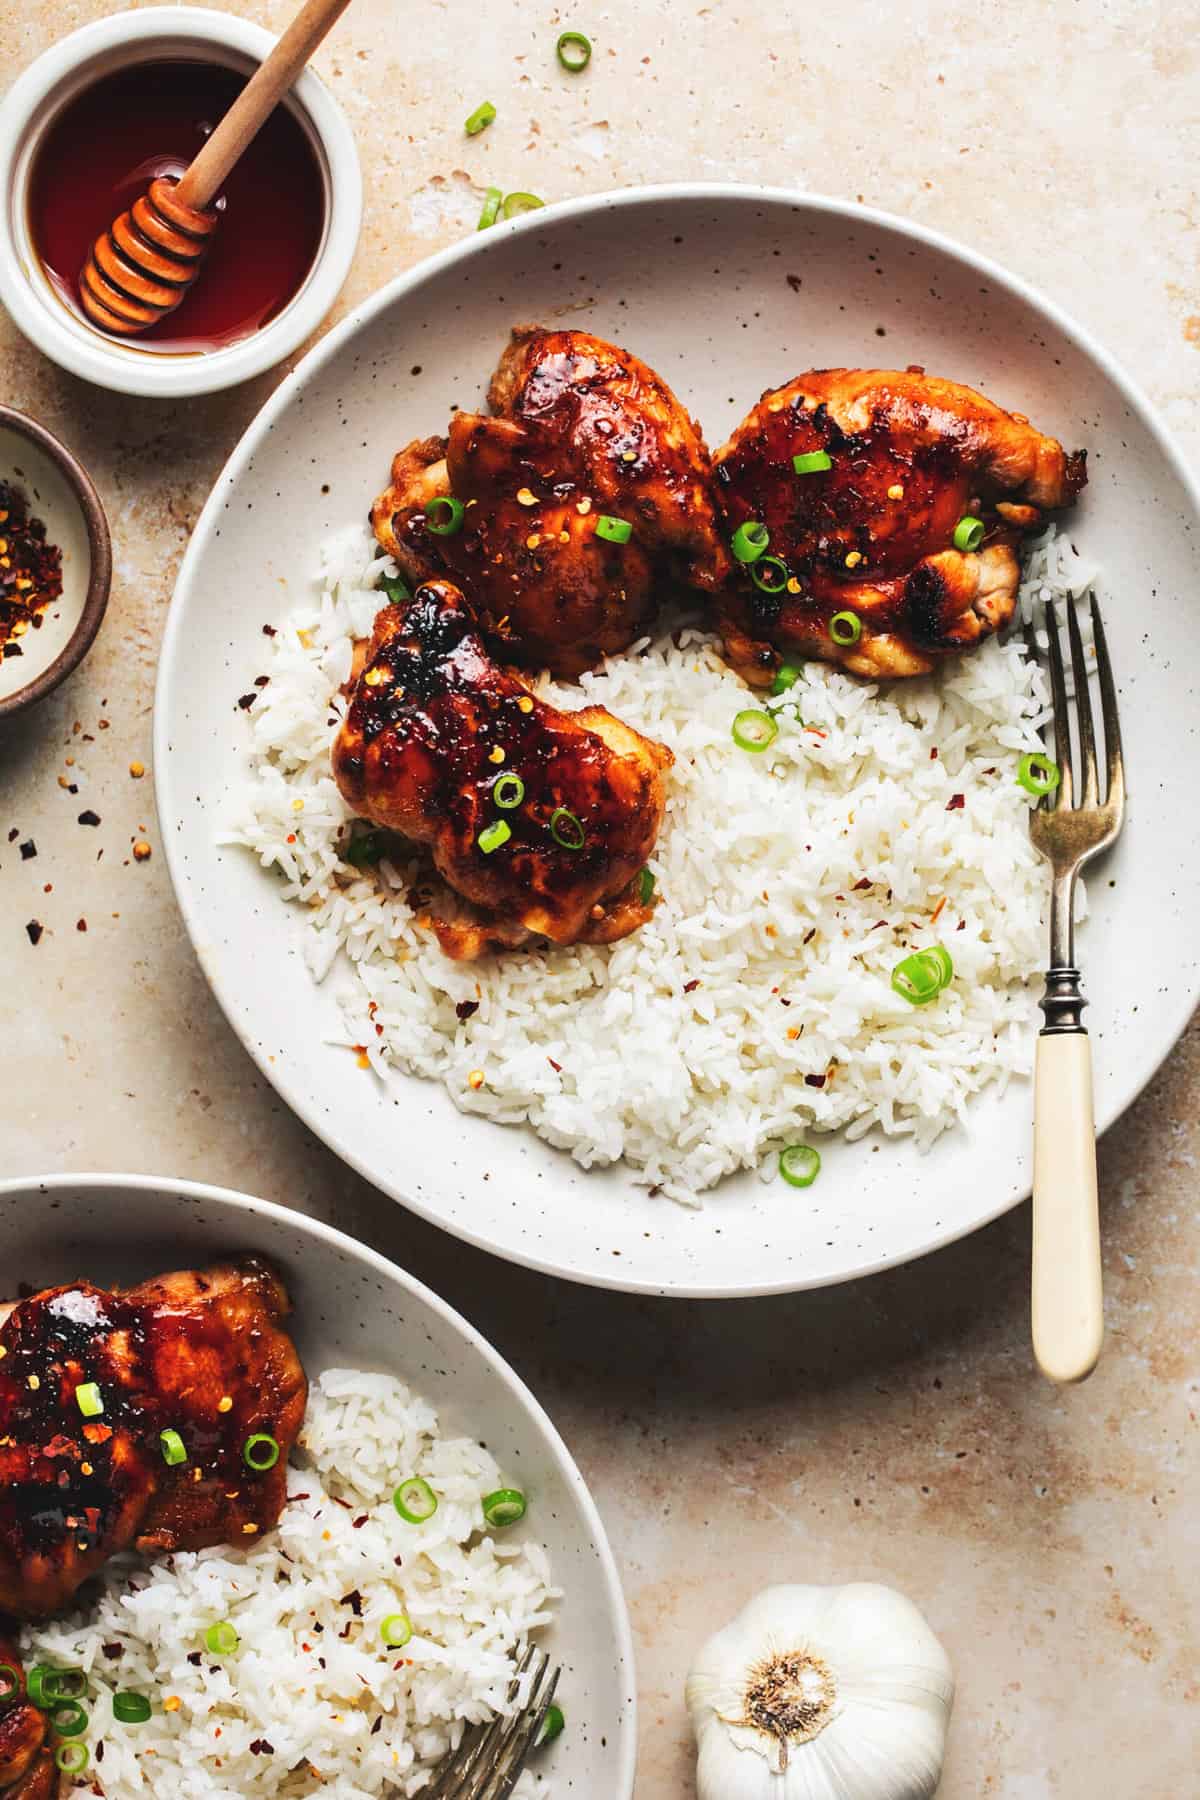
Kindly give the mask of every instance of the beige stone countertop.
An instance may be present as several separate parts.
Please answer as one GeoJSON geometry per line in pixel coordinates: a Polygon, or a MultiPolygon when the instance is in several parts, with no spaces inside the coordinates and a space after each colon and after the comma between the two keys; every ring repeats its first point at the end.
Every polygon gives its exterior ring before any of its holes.
{"type": "MultiPolygon", "coordinates": [[[[1186,1800],[1200,1781],[1200,1431],[1200,1299],[1195,1161],[1200,1145],[1200,1038],[1194,1029],[1101,1148],[1109,1338],[1101,1370],[1083,1389],[1055,1392],[1034,1374],[1027,1341],[1027,1216],[1024,1210],[922,1263],[834,1291],[745,1303],[668,1303],[575,1289],[465,1249],[365,1187],[306,1133],[261,1080],[216,1010],[184,935],[158,846],[149,763],[153,676],[165,611],[188,532],[222,463],[278,376],[173,408],[95,392],[43,360],[0,319],[0,398],[35,414],[79,452],[96,480],[113,525],[116,577],[106,626],[89,660],[64,689],[0,740],[0,1020],[4,1065],[3,1174],[125,1169],[199,1178],[255,1192],[328,1219],[402,1262],[468,1315],[531,1382],[574,1451],[605,1515],[626,1584],[638,1646],[643,1724],[638,1800],[685,1800],[695,1792],[681,1683],[699,1640],[767,1581],[878,1578],[908,1591],[949,1646],[960,1682],[941,1800],[1186,1800]],[[27,862],[6,842],[13,827],[39,849],[27,862]],[[148,863],[130,860],[135,835],[154,845],[148,863]],[[31,916],[47,927],[36,949],[24,931],[31,916]],[[98,830],[76,825],[82,807],[100,813],[98,830]]],[[[957,235],[1036,283],[1095,331],[1151,393],[1193,457],[1200,453],[1200,8],[1145,0],[1029,0],[767,7],[758,0],[580,0],[578,5],[357,0],[317,60],[358,133],[366,186],[366,228],[340,311],[474,224],[478,189],[491,181],[556,197],[669,178],[761,179],[863,200],[957,235]],[[556,70],[552,44],[566,24],[594,37],[593,67],[576,81],[556,70]],[[485,96],[501,109],[491,131],[467,141],[460,121],[485,96]]],[[[111,9],[96,0],[16,0],[0,57],[2,84],[57,36],[111,9]]],[[[289,0],[236,6],[280,30],[289,0]]]]}

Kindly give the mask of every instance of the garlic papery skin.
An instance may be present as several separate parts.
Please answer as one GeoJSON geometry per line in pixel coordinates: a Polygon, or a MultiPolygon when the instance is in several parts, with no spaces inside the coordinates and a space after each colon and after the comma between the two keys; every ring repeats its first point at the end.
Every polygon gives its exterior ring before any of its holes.
{"type": "Polygon", "coordinates": [[[903,1596],[881,1585],[856,1583],[838,1587],[787,1585],[768,1588],[701,1648],[687,1679],[686,1699],[698,1748],[698,1800],[931,1800],[940,1779],[955,1686],[948,1655],[918,1610],[903,1596]]]}

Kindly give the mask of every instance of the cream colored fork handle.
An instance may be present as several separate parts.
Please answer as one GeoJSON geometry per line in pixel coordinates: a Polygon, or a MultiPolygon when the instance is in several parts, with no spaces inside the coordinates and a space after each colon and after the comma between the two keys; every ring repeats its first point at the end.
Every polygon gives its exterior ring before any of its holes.
{"type": "Polygon", "coordinates": [[[1033,1204],[1032,1329],[1034,1350],[1041,1372],[1058,1383],[1080,1381],[1092,1372],[1099,1357],[1103,1333],[1103,1309],[1090,1039],[1084,1031],[1043,1034],[1037,1040],[1035,1087],[1033,1204]]]}

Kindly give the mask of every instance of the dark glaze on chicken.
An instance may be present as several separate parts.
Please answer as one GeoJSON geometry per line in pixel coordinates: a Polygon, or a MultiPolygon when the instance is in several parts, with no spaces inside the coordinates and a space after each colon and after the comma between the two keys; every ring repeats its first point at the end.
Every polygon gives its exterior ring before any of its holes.
{"type": "Polygon", "coordinates": [[[15,1682],[6,1674],[0,1675],[0,1800],[51,1800],[60,1790],[59,1774],[50,1744],[46,1714],[28,1700],[24,1692],[25,1676],[15,1638],[0,1630],[0,1667],[13,1673],[15,1682]]]}
{"type": "Polygon", "coordinates": [[[768,685],[784,659],[817,657],[835,661],[864,676],[907,676],[928,672],[940,656],[970,647],[1010,621],[1021,576],[1016,548],[1022,536],[1042,525],[1044,511],[1069,506],[1086,483],[1085,453],[1067,454],[1060,443],[968,388],[920,372],[834,369],[810,372],[765,395],[715,457],[717,481],[730,534],[746,520],[761,520],[770,532],[768,552],[786,564],[787,581],[781,594],[764,594],[743,571],[721,601],[727,659],[753,685],[768,685]],[[977,554],[954,548],[954,527],[966,515],[980,518],[988,530],[977,554]],[[830,636],[829,621],[839,611],[856,613],[862,628],[858,641],[842,647],[830,636]],[[794,455],[826,451],[833,465],[823,472],[796,474],[794,455]]]}
{"type": "MultiPolygon", "coordinates": [[[[490,948],[513,947],[539,934],[559,944],[614,941],[643,923],[651,910],[638,895],[636,879],[656,841],[665,805],[663,776],[672,754],[596,705],[567,714],[536,698],[519,678],[491,660],[460,592],[446,580],[421,584],[412,600],[381,610],[332,756],[339,791],[358,814],[429,849],[435,866],[449,886],[481,911],[478,921],[434,920],[441,947],[454,958],[469,959],[490,948]],[[582,827],[583,843],[575,849],[557,840],[553,820],[564,808],[582,827]],[[497,781],[516,775],[525,788],[520,803],[504,811],[496,804],[497,781]],[[511,835],[488,853],[479,837],[502,821],[511,835]]],[[[558,835],[576,835],[561,819],[558,835]]]]}
{"type": "Polygon", "coordinates": [[[285,1498],[287,1455],[303,1418],[308,1388],[294,1345],[279,1324],[289,1311],[288,1297],[276,1274],[253,1258],[236,1264],[168,1275],[116,1293],[83,1281],[48,1290],[5,1310],[0,1337],[0,1610],[25,1618],[43,1617],[66,1607],[82,1582],[116,1552],[132,1547],[145,1552],[197,1549],[225,1542],[242,1543],[275,1526],[285,1498]],[[242,1454],[249,1436],[262,1432],[275,1437],[281,1450],[275,1468],[260,1474],[248,1468],[242,1454]],[[167,1465],[159,1434],[169,1428],[180,1434],[188,1460],[167,1465]],[[91,1418],[82,1414],[76,1391],[89,1382],[98,1386],[104,1410],[91,1418]]]}
{"type": "Polygon", "coordinates": [[[413,583],[444,573],[461,586],[487,639],[506,660],[572,677],[628,646],[654,617],[657,583],[674,580],[714,593],[727,577],[729,562],[714,503],[710,457],[698,427],[659,376],[632,354],[583,332],[516,329],[489,388],[492,417],[458,413],[447,436],[410,443],[393,461],[391,484],[371,511],[376,536],[413,583]],[[460,531],[444,537],[428,529],[427,508],[431,499],[452,494],[467,506],[460,531]],[[596,527],[605,515],[627,522],[633,531],[624,544],[607,541],[596,527]]]}

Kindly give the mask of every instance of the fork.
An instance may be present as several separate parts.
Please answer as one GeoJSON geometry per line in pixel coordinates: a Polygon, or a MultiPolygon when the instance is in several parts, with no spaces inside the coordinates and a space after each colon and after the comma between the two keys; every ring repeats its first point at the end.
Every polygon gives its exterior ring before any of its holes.
{"type": "MultiPolygon", "coordinates": [[[[1104,1330],[1090,1040],[1080,1018],[1085,1002],[1074,957],[1073,903],[1076,878],[1082,867],[1116,840],[1124,818],[1125,784],[1116,692],[1102,620],[1094,593],[1089,596],[1104,731],[1105,793],[1101,800],[1089,677],[1074,599],[1066,607],[1079,751],[1080,798],[1075,799],[1070,714],[1058,615],[1050,603],[1045,607],[1058,785],[1030,812],[1031,841],[1051,865],[1050,960],[1041,1007],[1046,1020],[1038,1040],[1035,1071],[1032,1281],[1032,1333],[1035,1356],[1043,1373],[1056,1382],[1079,1381],[1091,1373],[1099,1357],[1104,1330]]],[[[1033,622],[1025,628],[1030,658],[1038,656],[1033,622]]]]}
{"type": "Polygon", "coordinates": [[[528,1677],[528,1698],[520,1708],[468,1727],[457,1749],[442,1764],[431,1786],[423,1791],[423,1800],[505,1800],[511,1795],[546,1719],[561,1673],[560,1666],[551,1670],[549,1659],[541,1649],[529,1646],[508,1687],[507,1702],[514,1703],[524,1680],[528,1677]]]}

